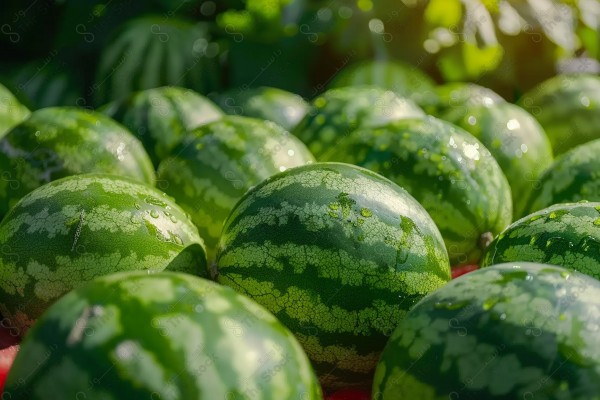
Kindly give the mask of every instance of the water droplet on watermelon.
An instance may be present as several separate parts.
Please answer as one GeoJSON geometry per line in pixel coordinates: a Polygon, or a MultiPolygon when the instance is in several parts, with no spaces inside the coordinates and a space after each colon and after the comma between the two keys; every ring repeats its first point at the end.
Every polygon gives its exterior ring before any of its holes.
{"type": "Polygon", "coordinates": [[[505,320],[507,315],[505,314],[507,313],[502,313],[501,315],[500,313],[499,319],[501,320],[505,320]]]}
{"type": "Polygon", "coordinates": [[[39,137],[41,133],[40,131],[36,131],[35,134],[36,137],[39,137]]]}
{"type": "Polygon", "coordinates": [[[158,206],[164,208],[168,207],[167,206],[167,204],[163,201],[157,198],[150,196],[149,196],[145,198],[145,202],[148,204],[158,206]]]}
{"type": "Polygon", "coordinates": [[[289,149],[287,152],[288,156],[292,157],[293,155],[294,157],[295,151],[293,149],[289,149]]]}
{"type": "Polygon", "coordinates": [[[200,313],[204,311],[204,308],[202,304],[198,304],[194,307],[194,311],[200,313]]]}
{"type": "Polygon", "coordinates": [[[527,274],[525,278],[526,281],[532,281],[534,279],[532,275],[528,274],[527,274]]]}
{"type": "Polygon", "coordinates": [[[176,235],[174,235],[173,238],[176,244],[179,245],[183,245],[183,242],[180,236],[176,235]]]}
{"type": "Polygon", "coordinates": [[[536,216],[532,216],[529,220],[531,222],[535,221],[543,217],[543,215],[534,215],[536,216]]]}
{"type": "Polygon", "coordinates": [[[150,211],[150,213],[151,217],[156,218],[160,217],[159,216],[159,214],[157,210],[154,209],[150,211]]]}
{"type": "Polygon", "coordinates": [[[176,217],[172,215],[168,218],[170,219],[172,223],[177,223],[178,221],[176,217]]]}
{"type": "Polygon", "coordinates": [[[566,280],[568,280],[570,277],[570,273],[566,271],[563,271],[559,274],[561,274],[561,278],[562,277],[566,280]]]}
{"type": "Polygon", "coordinates": [[[140,204],[136,203],[134,203],[134,207],[139,210],[141,209],[141,208],[140,204]]]}
{"type": "Polygon", "coordinates": [[[372,216],[372,211],[367,208],[361,208],[361,210],[360,212],[362,216],[367,218],[372,216]]]}

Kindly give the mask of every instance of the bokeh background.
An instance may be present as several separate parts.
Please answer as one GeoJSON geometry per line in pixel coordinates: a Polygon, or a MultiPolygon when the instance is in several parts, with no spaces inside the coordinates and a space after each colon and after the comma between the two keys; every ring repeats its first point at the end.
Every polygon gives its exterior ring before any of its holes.
{"type": "Polygon", "coordinates": [[[516,100],[524,91],[560,72],[598,72],[600,3],[596,0],[211,0],[95,1],[91,0],[4,0],[0,9],[0,82],[10,88],[23,103],[33,109],[58,105],[99,106],[136,90],[167,85],[184,86],[208,95],[226,89],[271,86],[289,90],[310,98],[322,91],[342,69],[361,60],[399,60],[421,69],[439,83],[450,81],[472,81],[491,88],[509,100],[516,100]]]}

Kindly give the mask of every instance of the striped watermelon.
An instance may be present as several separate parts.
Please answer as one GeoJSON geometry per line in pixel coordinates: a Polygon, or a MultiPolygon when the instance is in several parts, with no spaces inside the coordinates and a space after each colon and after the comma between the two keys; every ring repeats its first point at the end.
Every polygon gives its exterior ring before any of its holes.
{"type": "Polygon", "coordinates": [[[376,129],[363,129],[354,132],[324,154],[322,160],[352,163],[369,169],[390,179],[405,189],[421,203],[435,221],[443,236],[452,266],[477,263],[485,246],[512,221],[511,192],[505,177],[497,163],[482,143],[462,129],[433,117],[418,119],[408,119],[397,121],[376,129]]]}
{"type": "Polygon", "coordinates": [[[519,217],[524,214],[528,196],[539,184],[538,180],[540,176],[552,163],[553,158],[551,145],[544,131],[534,117],[529,114],[520,107],[506,102],[468,107],[467,112],[461,116],[451,112],[447,119],[466,130],[482,142],[498,162],[510,184],[513,203],[513,215],[519,217]]]}
{"type": "Polygon", "coordinates": [[[600,394],[600,337],[597,332],[600,315],[600,282],[588,276],[550,265],[518,262],[498,265],[464,275],[428,296],[416,305],[400,323],[391,337],[378,364],[373,386],[372,399],[408,399],[431,400],[466,399],[506,400],[527,399],[559,400],[563,399],[584,400],[598,399],[600,394]]]}
{"type": "Polygon", "coordinates": [[[593,75],[582,74],[578,75],[560,75],[543,82],[528,92],[519,100],[519,104],[534,116],[544,128],[550,140],[555,155],[561,154],[578,145],[600,137],[600,114],[599,110],[600,104],[600,78],[593,75]]]}
{"type": "Polygon", "coordinates": [[[74,68],[71,62],[67,62],[58,51],[52,49],[46,58],[36,60],[23,64],[15,65],[7,71],[2,78],[5,84],[9,87],[22,103],[32,110],[49,107],[62,106],[82,106],[86,105],[84,80],[81,69],[74,68]]]}
{"type": "Polygon", "coordinates": [[[418,68],[410,64],[399,61],[370,60],[352,64],[346,67],[336,75],[329,85],[329,88],[337,88],[351,86],[371,85],[380,87],[395,92],[398,96],[413,99],[418,105],[428,104],[436,100],[435,87],[434,81],[426,74],[418,68]]]}
{"type": "Polygon", "coordinates": [[[154,184],[155,176],[151,162],[142,145],[127,129],[106,116],[89,110],[67,107],[56,107],[34,111],[29,118],[9,131],[0,142],[0,170],[2,174],[0,181],[0,215],[4,215],[21,197],[43,184],[62,177],[83,173],[106,173],[126,176],[150,184],[154,184]]]}
{"type": "Polygon", "coordinates": [[[270,87],[247,88],[243,87],[223,93],[218,98],[218,104],[227,114],[234,115],[240,115],[273,121],[289,131],[295,128],[300,121],[307,113],[309,108],[308,104],[301,96],[281,89],[270,87]]]}
{"type": "Polygon", "coordinates": [[[594,277],[600,280],[600,203],[593,203],[584,202],[576,203],[557,204],[531,214],[513,223],[505,230],[491,243],[482,259],[482,266],[487,266],[499,263],[521,261],[539,262],[557,265],[576,270],[594,277]]]}
{"type": "Polygon", "coordinates": [[[4,86],[0,83],[0,138],[10,129],[24,120],[29,116],[30,112],[25,106],[21,104],[17,98],[4,86]]]}
{"type": "Polygon", "coordinates": [[[427,112],[439,117],[452,121],[457,120],[465,116],[473,106],[491,106],[506,102],[499,94],[488,88],[473,83],[461,82],[451,82],[436,87],[435,91],[438,102],[425,109],[427,112]]]}
{"type": "Polygon", "coordinates": [[[158,186],[176,199],[179,205],[190,214],[200,233],[206,242],[209,261],[213,260],[223,223],[234,206],[247,190],[270,176],[290,168],[313,162],[314,158],[298,139],[274,123],[245,117],[227,116],[221,120],[208,124],[193,131],[174,152],[174,157],[168,158],[160,164],[158,171],[158,186]]]}
{"type": "Polygon", "coordinates": [[[0,247],[4,255],[0,258],[0,313],[23,334],[51,303],[68,291],[98,276],[120,271],[142,270],[147,272],[169,270],[205,275],[207,270],[204,245],[195,227],[185,214],[169,197],[153,188],[133,181],[107,175],[86,174],[69,177],[41,186],[21,199],[0,223],[0,247]]]}
{"type": "Polygon", "coordinates": [[[308,114],[293,131],[308,147],[318,160],[330,148],[335,146],[344,137],[359,128],[370,128],[386,124],[388,122],[406,118],[417,118],[425,115],[423,111],[411,100],[399,97],[393,92],[376,87],[363,86],[359,87],[347,87],[329,90],[313,100],[308,114]]]}
{"type": "Polygon", "coordinates": [[[8,376],[3,397],[15,399],[178,399],[241,399],[322,400],[319,386],[306,355],[292,334],[265,309],[230,289],[187,274],[167,272],[149,275],[141,272],[117,273],[100,278],[66,295],[49,309],[27,336],[8,376]]]}
{"type": "Polygon", "coordinates": [[[555,161],[538,180],[528,200],[525,211],[529,213],[540,210],[554,204],[561,203],[577,202],[582,200],[595,201],[600,201],[600,156],[600,139],[598,139],[575,147],[558,157],[555,161]]]}
{"type": "Polygon", "coordinates": [[[187,132],[199,126],[221,118],[223,112],[209,99],[191,90],[177,87],[162,87],[133,93],[125,99],[112,102],[103,107],[100,111],[121,123],[125,126],[140,139],[151,158],[156,167],[162,159],[166,158],[187,132]]]}
{"type": "Polygon", "coordinates": [[[293,332],[305,349],[325,389],[330,390],[353,387],[369,388],[374,368],[387,337],[412,305],[428,293],[440,287],[450,280],[449,261],[439,231],[425,210],[404,190],[383,177],[365,169],[342,163],[317,163],[291,169],[268,179],[250,190],[237,204],[224,225],[217,256],[218,282],[231,287],[262,304],[293,332]]]}
{"type": "Polygon", "coordinates": [[[90,90],[97,104],[103,104],[113,100],[125,98],[133,92],[168,85],[186,87],[201,93],[207,93],[219,87],[219,75],[217,57],[220,50],[217,42],[212,42],[208,32],[209,27],[200,23],[193,23],[173,17],[164,16],[145,16],[128,21],[116,34],[109,45],[102,51],[94,85],[90,90]]]}

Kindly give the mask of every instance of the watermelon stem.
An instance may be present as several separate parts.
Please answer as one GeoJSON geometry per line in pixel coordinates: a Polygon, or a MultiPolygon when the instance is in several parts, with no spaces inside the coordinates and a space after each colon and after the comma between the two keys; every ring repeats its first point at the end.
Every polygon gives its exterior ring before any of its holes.
{"type": "Polygon", "coordinates": [[[215,281],[216,281],[219,274],[219,272],[217,266],[216,260],[213,260],[210,264],[208,268],[209,275],[212,280],[215,281]]]}
{"type": "Polygon", "coordinates": [[[479,247],[482,251],[486,249],[493,240],[493,235],[492,233],[488,231],[480,235],[479,240],[479,247]]]}

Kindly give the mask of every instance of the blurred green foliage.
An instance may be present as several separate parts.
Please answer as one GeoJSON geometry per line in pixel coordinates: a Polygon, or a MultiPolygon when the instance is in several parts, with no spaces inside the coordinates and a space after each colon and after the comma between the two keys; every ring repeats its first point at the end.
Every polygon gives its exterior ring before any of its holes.
{"type": "MultiPolygon", "coordinates": [[[[206,24],[209,36],[219,45],[218,61],[224,88],[274,86],[312,97],[337,74],[342,66],[362,60],[400,60],[421,68],[439,82],[467,80],[488,86],[509,98],[514,98],[537,83],[558,73],[562,61],[573,59],[600,60],[599,28],[600,22],[600,0],[156,0],[141,2],[121,0],[4,0],[0,12],[0,51],[7,56],[0,63],[0,72],[44,59],[54,52],[59,52],[70,68],[82,76],[81,97],[88,100],[86,94],[94,83],[101,52],[110,46],[120,28],[132,19],[150,14],[164,18],[206,24]]],[[[570,64],[572,69],[594,72],[598,64],[593,61],[570,64]]],[[[11,80],[5,73],[1,80],[11,80]]]]}

